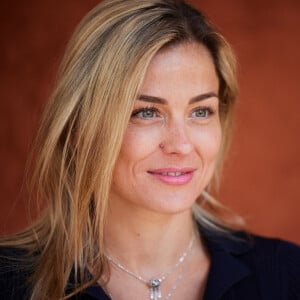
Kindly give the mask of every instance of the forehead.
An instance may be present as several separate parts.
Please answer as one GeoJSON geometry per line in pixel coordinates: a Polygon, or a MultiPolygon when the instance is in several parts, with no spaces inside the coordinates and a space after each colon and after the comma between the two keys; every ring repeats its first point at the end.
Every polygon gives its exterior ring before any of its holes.
{"type": "Polygon", "coordinates": [[[217,92],[219,84],[218,76],[217,76],[214,63],[211,54],[204,45],[197,43],[186,43],[164,48],[156,54],[150,63],[148,68],[142,85],[141,92],[146,94],[165,93],[167,94],[173,91],[177,91],[177,93],[186,93],[190,90],[191,93],[197,93],[212,91],[217,92]]]}
{"type": "Polygon", "coordinates": [[[167,64],[172,63],[176,63],[184,57],[187,63],[189,60],[193,60],[193,62],[198,61],[198,63],[202,63],[206,61],[213,64],[213,60],[211,55],[209,51],[206,46],[200,43],[194,42],[185,42],[182,43],[171,45],[164,47],[158,51],[152,60],[150,64],[153,67],[158,64],[163,64],[164,62],[167,64]]]}

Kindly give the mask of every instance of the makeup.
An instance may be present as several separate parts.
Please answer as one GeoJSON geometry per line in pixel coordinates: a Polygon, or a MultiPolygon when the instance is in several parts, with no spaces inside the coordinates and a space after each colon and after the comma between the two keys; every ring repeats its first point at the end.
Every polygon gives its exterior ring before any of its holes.
{"type": "Polygon", "coordinates": [[[183,185],[188,183],[192,180],[194,173],[196,169],[192,168],[159,168],[161,169],[157,169],[149,170],[148,173],[164,183],[172,185],[183,185]]]}

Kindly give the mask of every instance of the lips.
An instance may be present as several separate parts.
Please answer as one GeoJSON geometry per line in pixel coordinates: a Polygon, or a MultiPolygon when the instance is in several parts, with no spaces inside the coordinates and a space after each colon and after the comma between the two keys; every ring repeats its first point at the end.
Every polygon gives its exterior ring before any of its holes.
{"type": "Polygon", "coordinates": [[[164,172],[162,173],[161,174],[161,175],[168,176],[180,176],[186,173],[180,172],[164,172]]]}
{"type": "Polygon", "coordinates": [[[196,169],[192,168],[160,168],[162,169],[157,169],[149,170],[148,173],[153,176],[160,181],[167,184],[176,185],[181,185],[186,184],[191,181],[192,178],[196,169]]]}

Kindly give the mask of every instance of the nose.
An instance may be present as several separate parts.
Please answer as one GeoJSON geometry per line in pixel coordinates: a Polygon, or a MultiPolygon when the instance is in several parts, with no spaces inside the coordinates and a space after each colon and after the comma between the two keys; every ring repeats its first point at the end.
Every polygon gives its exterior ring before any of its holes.
{"type": "Polygon", "coordinates": [[[159,145],[162,151],[166,154],[171,154],[186,155],[190,153],[193,149],[193,145],[192,141],[189,136],[188,131],[185,125],[184,124],[176,123],[177,124],[172,124],[167,127],[165,132],[164,137],[159,145]]]}

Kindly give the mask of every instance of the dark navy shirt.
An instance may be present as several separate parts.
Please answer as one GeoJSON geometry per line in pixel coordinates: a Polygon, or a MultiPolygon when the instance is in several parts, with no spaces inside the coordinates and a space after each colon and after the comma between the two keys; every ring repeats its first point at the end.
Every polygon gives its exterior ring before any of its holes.
{"type": "MultiPolygon", "coordinates": [[[[265,238],[253,235],[248,238],[243,234],[238,234],[233,237],[203,231],[202,235],[206,244],[211,257],[211,264],[204,296],[203,300],[300,300],[300,248],[296,245],[282,240],[265,238]]],[[[0,258],[1,262],[0,269],[0,300],[23,300],[28,299],[26,281],[26,272],[19,269],[13,268],[7,263],[7,260],[0,258]]],[[[70,299],[89,300],[110,300],[101,287],[97,285],[88,288],[78,296],[70,299]]],[[[20,251],[15,249],[3,248],[0,251],[0,256],[14,256],[19,255],[20,251]]]]}

